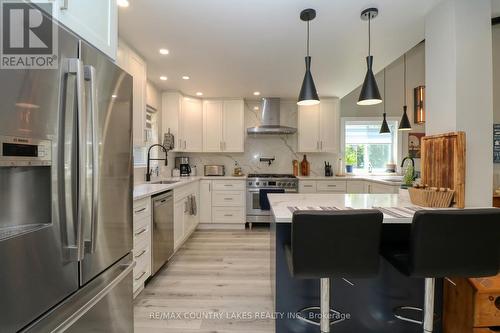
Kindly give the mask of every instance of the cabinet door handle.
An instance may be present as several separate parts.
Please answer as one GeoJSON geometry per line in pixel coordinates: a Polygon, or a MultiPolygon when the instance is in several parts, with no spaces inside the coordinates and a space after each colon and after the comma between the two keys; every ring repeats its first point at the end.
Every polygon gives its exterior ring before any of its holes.
{"type": "Polygon", "coordinates": [[[231,217],[234,215],[232,214],[224,214],[225,217],[231,217]]]}
{"type": "Polygon", "coordinates": [[[186,140],[184,140],[184,149],[186,149],[187,145],[186,140]]]}
{"type": "Polygon", "coordinates": [[[311,188],[314,186],[310,185],[302,185],[305,187],[311,188]]]}
{"type": "Polygon", "coordinates": [[[317,141],[317,144],[316,149],[319,150],[319,141],[317,141]]]}
{"type": "Polygon", "coordinates": [[[142,256],[146,253],[146,252],[145,248],[144,250],[142,250],[140,254],[135,255],[135,257],[136,259],[141,257],[142,256]]]}
{"type": "Polygon", "coordinates": [[[320,141],[320,150],[323,150],[323,141],[320,141]]]}
{"type": "Polygon", "coordinates": [[[133,213],[137,214],[146,210],[146,207],[142,208],[138,210],[137,210],[133,213]]]}
{"type": "Polygon", "coordinates": [[[233,185],[231,184],[224,184],[225,187],[233,187],[233,185]]]}
{"type": "Polygon", "coordinates": [[[337,185],[336,185],[335,185],[330,184],[326,186],[330,187],[337,187],[337,185]]]}
{"type": "Polygon", "coordinates": [[[221,140],[219,146],[221,152],[223,149],[222,142],[221,140]]]}
{"type": "Polygon", "coordinates": [[[208,185],[208,191],[211,192],[211,182],[209,182],[208,185]]]}
{"type": "Polygon", "coordinates": [[[177,148],[182,149],[182,139],[179,139],[179,147],[177,148]]]}
{"type": "Polygon", "coordinates": [[[229,198],[227,197],[223,199],[226,201],[232,201],[233,199],[234,198],[229,198]]]}
{"type": "Polygon", "coordinates": [[[146,233],[147,228],[144,228],[139,231],[140,232],[135,233],[135,236],[138,236],[144,233],[145,231],[146,233]]]}
{"type": "Polygon", "coordinates": [[[146,271],[144,271],[140,274],[141,275],[136,278],[135,277],[135,281],[139,281],[146,273],[146,271]]]}

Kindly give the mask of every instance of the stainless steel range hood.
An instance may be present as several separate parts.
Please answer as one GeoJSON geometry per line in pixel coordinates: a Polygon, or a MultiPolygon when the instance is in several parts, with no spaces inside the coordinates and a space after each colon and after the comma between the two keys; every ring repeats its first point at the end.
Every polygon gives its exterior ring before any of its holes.
{"type": "Polygon", "coordinates": [[[263,98],[261,108],[262,112],[261,119],[262,124],[259,126],[248,128],[246,133],[256,135],[273,135],[292,134],[296,133],[297,129],[292,127],[284,126],[280,125],[280,98],[263,98]]]}

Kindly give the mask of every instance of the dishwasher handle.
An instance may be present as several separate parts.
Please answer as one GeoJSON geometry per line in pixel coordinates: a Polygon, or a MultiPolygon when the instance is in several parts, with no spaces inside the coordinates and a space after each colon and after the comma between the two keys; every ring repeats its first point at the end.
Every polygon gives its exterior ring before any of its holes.
{"type": "Polygon", "coordinates": [[[161,206],[159,205],[164,205],[165,203],[173,200],[173,192],[171,191],[167,191],[169,192],[162,193],[152,197],[154,207],[161,206]]]}

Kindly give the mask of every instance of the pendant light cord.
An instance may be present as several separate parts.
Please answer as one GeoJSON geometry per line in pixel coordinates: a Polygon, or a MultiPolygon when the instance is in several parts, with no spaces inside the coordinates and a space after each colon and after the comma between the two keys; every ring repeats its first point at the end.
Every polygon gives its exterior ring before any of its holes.
{"type": "Polygon", "coordinates": [[[407,93],[406,84],[407,78],[406,80],[407,72],[406,74],[407,69],[406,60],[406,52],[404,55],[404,105],[407,105],[407,93]]]}
{"type": "Polygon", "coordinates": [[[368,37],[369,41],[368,46],[368,55],[371,56],[371,13],[369,13],[368,16],[368,37]]]}
{"type": "Polygon", "coordinates": [[[307,52],[307,56],[309,56],[309,48],[310,40],[309,42],[310,28],[310,22],[308,19],[307,24],[307,47],[306,45],[307,52]]]}
{"type": "Polygon", "coordinates": [[[383,102],[384,106],[384,116],[386,113],[386,70],[384,67],[384,74],[383,72],[384,76],[383,74],[384,80],[384,87],[383,85],[384,91],[384,98],[383,102]]]}

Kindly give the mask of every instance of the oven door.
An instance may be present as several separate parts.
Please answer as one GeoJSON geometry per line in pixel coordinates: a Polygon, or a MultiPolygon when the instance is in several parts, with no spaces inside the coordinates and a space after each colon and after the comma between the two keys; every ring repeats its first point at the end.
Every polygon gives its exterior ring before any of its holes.
{"type": "Polygon", "coordinates": [[[269,203],[267,197],[261,200],[261,191],[270,191],[266,195],[270,193],[284,193],[288,191],[278,188],[255,188],[253,189],[247,189],[247,215],[258,216],[270,216],[271,212],[269,208],[269,203]],[[267,207],[262,207],[264,205],[267,207]]]}

